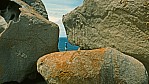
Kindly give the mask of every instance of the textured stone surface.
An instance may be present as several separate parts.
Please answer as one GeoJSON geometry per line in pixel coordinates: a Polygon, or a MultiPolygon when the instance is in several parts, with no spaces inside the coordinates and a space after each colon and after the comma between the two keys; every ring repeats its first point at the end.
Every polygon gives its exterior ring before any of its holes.
{"type": "Polygon", "coordinates": [[[38,11],[39,15],[40,14],[47,19],[48,19],[48,15],[44,5],[42,1],[43,0],[21,0],[23,1],[30,5],[32,7],[37,11],[38,11]]]}
{"type": "Polygon", "coordinates": [[[1,16],[0,17],[0,33],[2,33],[7,27],[8,29],[8,25],[4,18],[1,16]]]}
{"type": "Polygon", "coordinates": [[[102,47],[111,47],[115,48],[120,51],[130,55],[136,58],[142,62],[145,66],[149,73],[149,10],[148,1],[146,0],[84,0],[84,4],[67,14],[63,17],[63,22],[66,29],[69,41],[73,44],[79,45],[82,49],[94,49],[102,47]]]}
{"type": "Polygon", "coordinates": [[[48,84],[148,84],[148,76],[145,68],[143,64],[137,60],[114,49],[110,48],[100,48],[102,49],[88,50],[71,51],[65,52],[58,52],[49,54],[42,57],[38,60],[37,65],[38,72],[44,77],[48,84]]]}
{"type": "Polygon", "coordinates": [[[4,83],[2,82],[6,82],[15,81],[20,82],[26,78],[29,77],[35,77],[32,75],[33,76],[29,76],[36,71],[36,62],[38,58],[48,53],[58,51],[58,44],[59,30],[58,26],[54,23],[50,22],[34,11],[30,6],[19,0],[15,1],[24,8],[20,8],[21,13],[20,14],[19,19],[17,22],[11,21],[9,22],[8,27],[0,36],[0,84],[4,83]]]}

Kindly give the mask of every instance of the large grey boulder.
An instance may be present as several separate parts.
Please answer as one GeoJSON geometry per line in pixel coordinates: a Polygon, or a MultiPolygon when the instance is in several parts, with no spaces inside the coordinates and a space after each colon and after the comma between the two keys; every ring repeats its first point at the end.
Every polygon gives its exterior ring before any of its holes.
{"type": "Polygon", "coordinates": [[[102,49],[88,50],[71,51],[63,52],[58,52],[49,54],[42,57],[38,60],[37,65],[37,69],[40,74],[44,77],[48,84],[148,84],[148,77],[147,72],[143,64],[137,60],[114,49],[110,48],[100,48],[102,49]]]}
{"type": "Polygon", "coordinates": [[[146,0],[84,0],[84,2],[82,6],[78,7],[69,13],[63,16],[63,22],[66,29],[69,41],[73,44],[79,45],[82,49],[94,49],[102,47],[112,47],[124,53],[134,57],[141,61],[145,66],[149,73],[149,10],[148,1],[146,0]]]}
{"type": "MultiPolygon", "coordinates": [[[[22,7],[19,11],[20,11],[20,15],[18,17],[16,16],[12,19],[8,21],[8,27],[1,33],[0,38],[0,84],[4,83],[5,82],[15,81],[20,82],[26,78],[30,77],[31,74],[36,72],[36,62],[38,58],[48,53],[58,51],[58,44],[59,30],[58,26],[54,23],[50,22],[35,11],[28,5],[25,3],[19,0],[18,0],[14,2],[16,3],[22,7]],[[17,21],[15,21],[15,19],[16,17],[17,21]]],[[[13,10],[9,9],[14,12],[12,13],[11,11],[10,14],[5,14],[6,17],[2,18],[0,16],[0,21],[3,21],[6,25],[6,22],[4,22],[7,16],[11,15],[14,13],[16,14],[15,10],[13,10]]],[[[2,27],[1,24],[0,27],[2,27]]],[[[13,5],[12,8],[14,7],[13,5]]],[[[16,9],[17,10],[20,8],[16,9]]]]}

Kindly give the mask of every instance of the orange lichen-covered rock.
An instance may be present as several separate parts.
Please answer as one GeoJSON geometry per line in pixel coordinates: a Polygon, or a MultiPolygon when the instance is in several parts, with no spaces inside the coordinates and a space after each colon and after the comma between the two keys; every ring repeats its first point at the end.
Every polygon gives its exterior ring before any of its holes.
{"type": "Polygon", "coordinates": [[[38,60],[37,65],[37,69],[39,73],[43,76],[48,83],[49,84],[148,84],[148,76],[143,64],[137,60],[132,57],[126,55],[114,49],[110,48],[100,48],[102,49],[88,50],[71,51],[63,52],[58,52],[49,54],[42,57],[38,60]]]}

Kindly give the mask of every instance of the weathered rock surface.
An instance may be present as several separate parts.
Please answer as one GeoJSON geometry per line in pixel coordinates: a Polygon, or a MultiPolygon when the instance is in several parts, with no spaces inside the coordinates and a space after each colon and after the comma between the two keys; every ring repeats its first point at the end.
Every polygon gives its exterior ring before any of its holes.
{"type": "Polygon", "coordinates": [[[7,22],[5,20],[1,15],[0,18],[0,33],[2,33],[8,26],[7,22]]]}
{"type": "Polygon", "coordinates": [[[32,7],[37,11],[38,11],[39,15],[40,14],[47,19],[48,19],[48,15],[44,5],[42,1],[43,0],[21,0],[25,2],[32,7]]]}
{"type": "Polygon", "coordinates": [[[136,58],[142,62],[145,66],[149,73],[149,5],[147,0],[85,0],[83,5],[82,6],[77,8],[68,14],[66,14],[63,18],[63,22],[66,29],[69,41],[73,44],[79,45],[82,49],[94,49],[102,47],[111,47],[115,48],[120,51],[130,55],[136,58]]]}
{"type": "MultiPolygon", "coordinates": [[[[51,22],[44,18],[35,11],[28,5],[22,1],[18,0],[16,0],[16,4],[17,3],[23,8],[20,8],[20,14],[17,21],[15,22],[10,20],[8,26],[2,34],[1,32],[0,39],[0,84],[4,83],[5,82],[15,81],[20,82],[31,75],[31,74],[36,72],[36,62],[38,58],[48,53],[58,51],[58,45],[59,29],[57,25],[51,22]]],[[[0,21],[4,22],[4,18],[0,18],[0,21]]],[[[0,26],[3,27],[1,23],[0,22],[1,25],[0,26]]],[[[16,12],[12,10],[13,12],[18,13],[16,12]]]]}
{"type": "Polygon", "coordinates": [[[49,84],[148,84],[148,76],[145,68],[143,64],[137,60],[114,49],[110,48],[100,48],[102,49],[88,50],[71,51],[65,52],[58,52],[49,54],[42,57],[38,60],[37,65],[38,72],[43,76],[48,83],[49,84]]]}

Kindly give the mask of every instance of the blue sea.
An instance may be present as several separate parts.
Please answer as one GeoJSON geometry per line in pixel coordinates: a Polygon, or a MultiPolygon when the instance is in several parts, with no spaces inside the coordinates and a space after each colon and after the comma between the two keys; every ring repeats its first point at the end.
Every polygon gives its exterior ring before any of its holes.
{"type": "Polygon", "coordinates": [[[58,45],[59,51],[66,51],[66,48],[65,48],[67,44],[67,51],[76,50],[78,50],[79,47],[74,45],[71,45],[68,41],[67,37],[61,37],[60,36],[58,45]]]}

